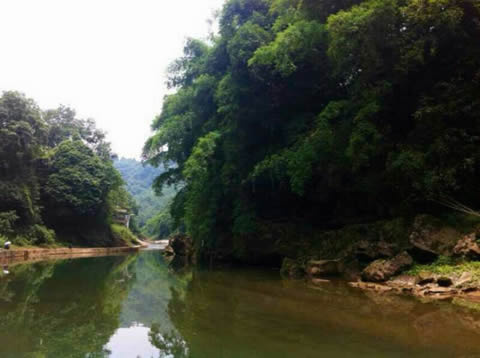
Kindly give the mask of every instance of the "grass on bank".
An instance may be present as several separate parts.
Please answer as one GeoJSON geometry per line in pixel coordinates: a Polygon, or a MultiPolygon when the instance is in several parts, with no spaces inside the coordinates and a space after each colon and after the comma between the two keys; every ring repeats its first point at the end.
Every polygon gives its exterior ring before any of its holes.
{"type": "Polygon", "coordinates": [[[111,226],[111,230],[112,234],[116,240],[120,240],[126,243],[127,246],[134,246],[139,244],[137,240],[137,237],[126,227],[122,225],[116,224],[112,224],[111,226]]]}
{"type": "Polygon", "coordinates": [[[464,272],[470,272],[475,280],[480,280],[480,261],[456,261],[450,257],[440,256],[436,261],[432,263],[427,265],[415,264],[411,269],[406,272],[406,274],[413,275],[417,275],[422,272],[426,272],[434,274],[444,275],[461,274],[464,272]]]}
{"type": "MultiPolygon", "coordinates": [[[[0,249],[3,248],[4,244],[8,241],[12,242],[11,249],[47,248],[60,248],[70,246],[68,241],[59,241],[52,230],[45,229],[40,235],[40,239],[32,239],[31,237],[23,235],[18,235],[13,238],[9,238],[0,234],[0,249]]],[[[127,246],[134,246],[139,244],[135,235],[125,226],[116,224],[111,224],[111,233],[117,242],[123,242],[127,246]]]]}

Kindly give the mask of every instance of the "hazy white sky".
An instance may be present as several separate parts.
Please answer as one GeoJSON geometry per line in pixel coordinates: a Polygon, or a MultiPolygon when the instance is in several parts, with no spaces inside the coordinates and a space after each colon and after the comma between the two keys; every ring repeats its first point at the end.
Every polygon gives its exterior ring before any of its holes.
{"type": "Polygon", "coordinates": [[[220,9],[225,0],[0,0],[0,19],[1,47],[0,64],[0,91],[17,89],[36,101],[42,109],[53,108],[63,104],[73,107],[81,118],[91,117],[95,119],[99,128],[106,130],[115,152],[125,157],[139,157],[143,143],[150,133],[150,124],[154,116],[160,112],[162,100],[166,92],[165,81],[165,70],[169,63],[181,54],[186,37],[206,37],[209,30],[208,20],[215,10],[220,9]]]}

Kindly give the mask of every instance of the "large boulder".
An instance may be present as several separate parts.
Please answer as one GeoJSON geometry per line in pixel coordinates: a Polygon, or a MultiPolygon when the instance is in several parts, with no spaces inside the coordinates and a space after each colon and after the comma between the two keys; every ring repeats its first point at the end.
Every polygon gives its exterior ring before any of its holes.
{"type": "Polygon", "coordinates": [[[175,255],[175,253],[173,249],[173,248],[168,245],[163,249],[163,254],[166,256],[171,256],[175,255]]]}
{"type": "Polygon", "coordinates": [[[168,246],[172,248],[175,254],[175,255],[182,256],[186,256],[188,257],[192,256],[193,252],[193,244],[191,238],[185,235],[181,234],[179,234],[172,236],[169,240],[169,244],[168,246]]]}
{"type": "Polygon", "coordinates": [[[306,272],[310,279],[314,278],[332,276],[337,276],[341,274],[343,270],[343,265],[340,259],[335,260],[312,260],[307,263],[306,272]]]}
{"type": "Polygon", "coordinates": [[[395,275],[410,267],[414,263],[412,258],[407,252],[403,252],[390,259],[386,260],[382,259],[377,260],[373,262],[365,268],[362,272],[362,278],[364,281],[375,282],[382,282],[386,281],[395,275]]]}
{"type": "Polygon", "coordinates": [[[477,234],[473,233],[465,236],[459,240],[453,250],[453,255],[473,260],[480,260],[480,247],[476,239],[476,235],[477,234]]]}
{"type": "Polygon", "coordinates": [[[410,243],[410,247],[407,251],[413,258],[417,262],[424,264],[430,263],[436,260],[439,255],[450,256],[460,234],[454,229],[445,225],[440,221],[428,215],[420,215],[415,218],[412,230],[409,239],[410,243]]]}

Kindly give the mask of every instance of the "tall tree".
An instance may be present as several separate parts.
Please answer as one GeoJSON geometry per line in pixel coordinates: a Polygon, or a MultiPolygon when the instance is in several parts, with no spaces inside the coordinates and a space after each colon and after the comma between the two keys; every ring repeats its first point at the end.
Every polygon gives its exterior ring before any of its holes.
{"type": "Polygon", "coordinates": [[[480,7],[477,0],[347,0],[343,1],[229,0],[221,11],[219,35],[207,44],[194,39],[187,42],[184,55],[171,66],[170,85],[178,90],[165,99],[162,111],[152,124],[154,134],[144,145],[144,159],[154,165],[163,164],[171,168],[158,177],[154,184],[159,190],[166,183],[186,183],[170,207],[177,224],[185,223],[199,248],[215,250],[242,246],[242,241],[260,236],[262,225],[288,218],[324,228],[354,220],[377,219],[441,209],[429,200],[445,195],[454,196],[474,206],[480,206],[480,194],[476,180],[480,171],[480,98],[480,42],[480,7]]]}

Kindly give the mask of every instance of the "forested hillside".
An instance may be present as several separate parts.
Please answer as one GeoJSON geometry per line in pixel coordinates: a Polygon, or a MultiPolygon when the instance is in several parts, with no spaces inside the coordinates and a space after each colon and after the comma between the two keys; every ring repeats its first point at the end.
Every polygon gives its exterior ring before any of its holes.
{"type": "Polygon", "coordinates": [[[156,195],[152,187],[155,178],[165,171],[161,168],[155,168],[149,165],[144,165],[140,162],[134,159],[121,158],[114,161],[114,166],[121,174],[126,184],[127,191],[131,194],[138,206],[137,214],[135,221],[140,231],[146,236],[156,238],[163,238],[170,234],[172,227],[172,221],[169,210],[169,204],[177,191],[172,187],[167,187],[162,190],[162,195],[156,195]]]}
{"type": "Polygon", "coordinates": [[[71,108],[63,107],[52,110],[42,111],[34,101],[17,92],[5,92],[0,99],[0,241],[10,240],[16,245],[52,245],[60,243],[77,245],[110,246],[123,244],[133,237],[127,231],[112,224],[112,216],[116,207],[132,208],[134,203],[125,189],[120,175],[112,163],[112,152],[103,132],[96,128],[94,121],[79,119],[71,108]]]}
{"type": "Polygon", "coordinates": [[[339,228],[347,224],[395,218],[407,218],[422,212],[438,214],[446,210],[436,202],[450,197],[473,207],[480,207],[480,43],[480,1],[474,0],[229,0],[221,11],[219,32],[209,43],[191,38],[186,44],[183,56],[170,65],[168,85],[177,91],[165,99],[161,113],[153,122],[154,135],[144,145],[144,160],[155,166],[164,165],[166,169],[153,184],[158,190],[165,184],[186,183],[176,196],[171,209],[176,225],[184,225],[201,253],[221,248],[241,252],[247,241],[258,242],[266,226],[272,228],[286,222],[297,232],[291,239],[301,236],[302,230],[339,228]]]}

